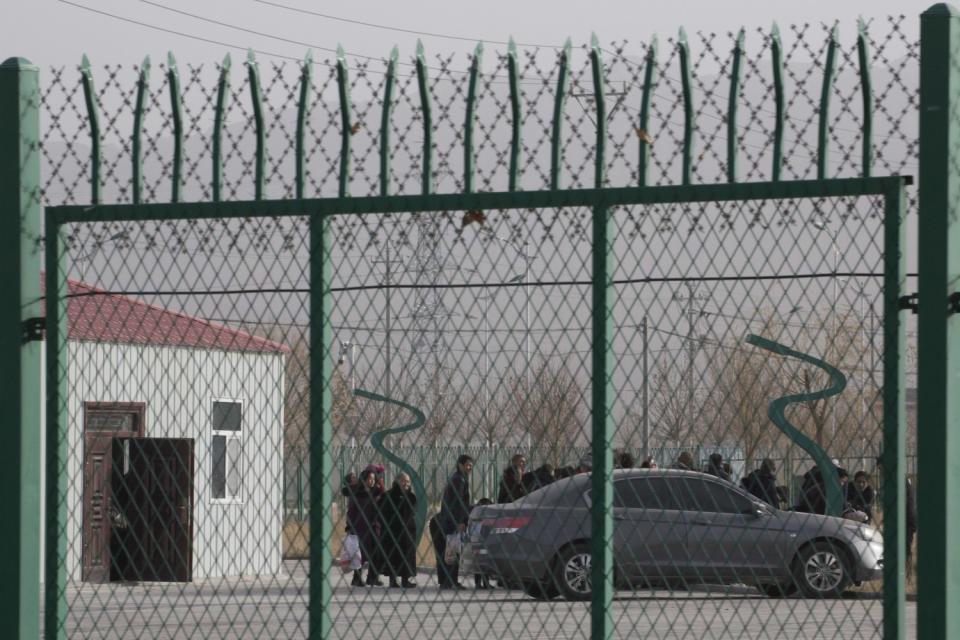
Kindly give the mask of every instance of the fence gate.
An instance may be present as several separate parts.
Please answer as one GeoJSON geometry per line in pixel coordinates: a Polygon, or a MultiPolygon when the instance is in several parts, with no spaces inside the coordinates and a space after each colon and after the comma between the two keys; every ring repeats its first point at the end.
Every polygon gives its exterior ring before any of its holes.
{"type": "MultiPolygon", "coordinates": [[[[684,34],[637,63],[594,42],[581,52],[563,48],[552,70],[512,46],[485,72],[479,46],[467,71],[430,67],[421,47],[409,68],[393,52],[382,74],[339,53],[321,80],[309,56],[293,79],[280,70],[264,86],[251,53],[243,89],[232,88],[229,56],[217,70],[216,90],[207,90],[198,67],[181,76],[171,55],[162,89],[151,90],[149,60],[143,61],[129,97],[115,68],[99,91],[86,59],[75,87],[61,77],[42,99],[82,102],[52,118],[68,141],[46,193],[90,181],[91,200],[46,206],[43,232],[46,400],[42,625],[46,637],[628,637],[905,637],[906,553],[916,525],[903,527],[905,436],[908,177],[872,177],[873,164],[890,164],[871,136],[874,104],[883,123],[904,118],[871,91],[869,37],[863,24],[851,56],[834,30],[826,33],[819,100],[806,98],[811,78],[790,60],[805,40],[785,49],[775,29],[751,58],[740,32],[727,61],[710,44],[695,58],[684,34]],[[290,511],[284,481],[296,464],[306,503],[290,511]],[[866,109],[847,137],[840,123],[861,91],[866,109]],[[427,468],[425,449],[461,452],[427,468]],[[818,134],[804,158],[803,120],[818,134]],[[344,466],[344,450],[373,452],[344,466]],[[702,122],[712,109],[720,114],[715,131],[702,122]]],[[[48,163],[60,153],[44,138],[48,163]]]]}

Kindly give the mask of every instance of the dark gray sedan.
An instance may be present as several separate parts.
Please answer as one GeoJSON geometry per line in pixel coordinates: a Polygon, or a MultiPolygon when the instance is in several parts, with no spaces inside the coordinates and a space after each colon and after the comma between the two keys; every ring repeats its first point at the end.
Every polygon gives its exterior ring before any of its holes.
{"type": "MultiPolygon", "coordinates": [[[[730,483],[705,474],[690,471],[645,469],[614,471],[614,553],[615,581],[618,587],[656,586],[669,587],[697,584],[748,584],[771,596],[801,593],[812,598],[839,594],[852,583],[880,578],[883,548],[880,533],[868,526],[844,519],[775,509],[730,483]]],[[[471,543],[477,571],[495,576],[504,583],[521,585],[529,595],[539,598],[564,597],[578,601],[591,598],[591,551],[590,474],[582,474],[556,482],[513,503],[475,507],[470,516],[471,543]]]]}

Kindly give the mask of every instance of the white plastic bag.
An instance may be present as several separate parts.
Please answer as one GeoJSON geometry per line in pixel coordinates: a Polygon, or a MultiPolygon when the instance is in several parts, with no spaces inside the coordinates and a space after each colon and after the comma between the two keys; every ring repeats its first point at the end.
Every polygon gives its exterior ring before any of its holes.
{"type": "Polygon", "coordinates": [[[454,565],[458,564],[462,549],[462,541],[460,533],[454,533],[446,535],[446,546],[444,556],[444,562],[449,565],[454,565]]]}
{"type": "Polygon", "coordinates": [[[353,534],[349,534],[344,541],[339,560],[340,567],[344,573],[347,573],[361,569],[363,564],[362,555],[360,549],[358,536],[353,534]]]}
{"type": "Polygon", "coordinates": [[[462,543],[462,547],[459,564],[459,574],[464,575],[475,573],[474,569],[475,565],[473,550],[473,543],[468,540],[462,543]]]}

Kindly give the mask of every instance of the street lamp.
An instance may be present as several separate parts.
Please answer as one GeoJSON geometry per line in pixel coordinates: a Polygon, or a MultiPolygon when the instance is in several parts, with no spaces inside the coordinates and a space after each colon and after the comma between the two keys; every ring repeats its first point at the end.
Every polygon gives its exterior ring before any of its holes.
{"type": "MultiPolygon", "coordinates": [[[[489,345],[490,330],[489,326],[490,308],[491,301],[495,296],[497,292],[489,292],[477,299],[486,301],[485,309],[483,314],[484,324],[484,370],[483,379],[484,401],[483,414],[484,424],[487,429],[488,443],[492,443],[493,434],[488,415],[488,409],[490,401],[488,386],[489,382],[490,366],[489,345]]],[[[505,281],[508,283],[517,283],[525,279],[525,275],[517,275],[505,281]]],[[[529,369],[529,354],[528,356],[527,365],[529,369]]]]}

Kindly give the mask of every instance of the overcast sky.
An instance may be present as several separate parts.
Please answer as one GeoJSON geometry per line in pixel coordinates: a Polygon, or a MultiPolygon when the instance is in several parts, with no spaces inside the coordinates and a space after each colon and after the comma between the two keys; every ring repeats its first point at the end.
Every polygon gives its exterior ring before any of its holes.
{"type": "Polygon", "coordinates": [[[265,57],[269,54],[301,59],[310,44],[319,58],[326,57],[322,47],[335,48],[338,42],[350,53],[382,58],[395,43],[403,56],[412,55],[417,37],[422,38],[429,52],[467,51],[477,39],[491,44],[513,35],[519,43],[557,46],[569,35],[575,44],[586,43],[594,30],[603,43],[624,39],[640,43],[656,32],[662,38],[675,34],[682,25],[690,33],[701,30],[722,33],[744,26],[766,28],[776,19],[782,28],[793,23],[839,21],[844,41],[855,33],[857,16],[884,21],[888,15],[906,14],[908,36],[918,33],[919,14],[933,3],[928,0],[678,0],[671,2],[632,0],[574,2],[567,0],[487,0],[469,3],[452,0],[325,2],[306,0],[31,0],[6,3],[0,30],[1,57],[22,56],[42,66],[76,64],[85,52],[97,63],[136,63],[147,53],[160,62],[171,49],[182,62],[217,61],[227,52],[253,47],[265,57]],[[165,31],[130,23],[105,13],[169,30],[165,31]],[[218,21],[236,28],[221,26],[209,21],[218,21]],[[420,35],[397,30],[425,32],[420,35]]]}

